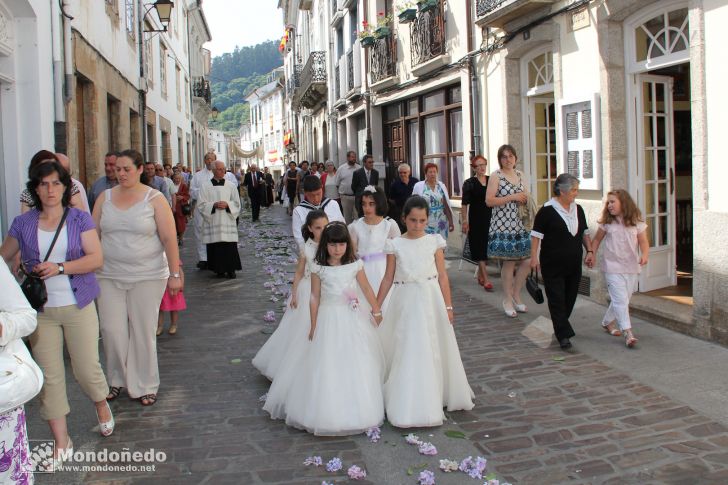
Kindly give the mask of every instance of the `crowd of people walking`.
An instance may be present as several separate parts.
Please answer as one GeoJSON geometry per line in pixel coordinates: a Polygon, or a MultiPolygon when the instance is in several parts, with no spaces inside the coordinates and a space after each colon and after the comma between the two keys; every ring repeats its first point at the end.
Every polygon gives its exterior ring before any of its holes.
{"type": "MultiPolygon", "coordinates": [[[[116,428],[109,402],[125,393],[145,407],[156,404],[160,385],[156,340],[164,331],[164,312],[170,312],[169,335],[178,333],[179,312],[185,310],[184,277],[179,251],[189,221],[193,226],[199,270],[210,270],[216,277],[233,279],[242,268],[238,247],[238,226],[244,198],[249,200],[253,222],[259,221],[261,208],[273,205],[275,193],[287,207],[299,256],[287,309],[276,329],[252,362],[272,383],[263,409],[292,426],[320,435],[354,434],[388,421],[398,427],[438,426],[446,419],[443,410],[467,410],[475,406],[454,331],[455,317],[445,259],[448,238],[455,229],[455,215],[437,164],[424,165],[424,180],[416,180],[407,164],[398,164],[396,177],[385,192],[372,156],[348,152],[344,163],[291,162],[277,184],[269,170],[251,164],[246,174],[233,175],[212,151],[204,156],[204,167],[193,174],[185,167],[150,163],[134,150],[106,153],[103,175],[86,190],[71,174],[67,156],[41,149],[29,162],[27,187],[20,196],[21,208],[0,248],[0,282],[0,358],[10,347],[20,356],[27,336],[39,371],[40,411],[56,442],[56,464],[63,450],[72,450],[64,358],[65,347],[75,377],[94,407],[101,435],[110,436],[116,428]],[[99,359],[99,333],[104,347],[104,367],[99,359]]],[[[553,198],[537,209],[513,147],[504,144],[497,152],[498,169],[488,175],[488,161],[483,155],[472,158],[473,176],[463,183],[460,220],[469,259],[477,264],[478,283],[488,292],[496,289],[488,274],[488,261],[499,262],[503,312],[510,318],[529,311],[520,294],[529,271],[541,272],[557,342],[568,350],[575,333],[570,321],[584,264],[593,268],[599,247],[611,302],[601,324],[607,334],[623,337],[628,348],[637,344],[628,313],[640,268],[647,263],[649,250],[645,224],[636,205],[626,190],[609,191],[594,239],[589,236],[585,212],[576,202],[580,181],[571,174],[560,174],[553,184],[553,198]]],[[[24,406],[5,397],[0,399],[0,441],[13,444],[12,466],[0,471],[0,482],[30,483],[24,406]]]]}

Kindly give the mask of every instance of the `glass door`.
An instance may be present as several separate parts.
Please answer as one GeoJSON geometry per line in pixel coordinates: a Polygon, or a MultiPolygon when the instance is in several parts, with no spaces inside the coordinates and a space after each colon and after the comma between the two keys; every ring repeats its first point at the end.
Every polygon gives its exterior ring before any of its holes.
{"type": "Polygon", "coordinates": [[[672,77],[645,75],[637,75],[636,112],[638,171],[640,177],[638,199],[643,216],[648,226],[647,232],[650,245],[649,263],[643,268],[639,282],[639,290],[643,292],[677,284],[675,256],[674,183],[673,111],[672,100],[672,77]]]}
{"type": "Polygon", "coordinates": [[[554,99],[550,97],[528,97],[529,113],[530,163],[531,170],[530,177],[533,189],[532,193],[537,205],[540,206],[551,198],[553,183],[558,175],[557,162],[557,149],[555,107],[554,99]]]}

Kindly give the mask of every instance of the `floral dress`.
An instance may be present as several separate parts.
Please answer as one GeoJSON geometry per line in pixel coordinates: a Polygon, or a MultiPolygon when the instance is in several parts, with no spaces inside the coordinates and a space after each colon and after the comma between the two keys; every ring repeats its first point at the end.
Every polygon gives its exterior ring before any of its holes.
{"type": "Polygon", "coordinates": [[[34,478],[31,468],[26,427],[26,419],[23,405],[9,411],[0,414],[0,484],[25,485],[34,483],[34,478]]]}
{"type": "Polygon", "coordinates": [[[435,189],[431,189],[425,182],[424,190],[422,195],[429,204],[429,213],[428,224],[425,231],[428,234],[440,234],[446,241],[449,233],[449,223],[445,211],[446,197],[440,184],[436,184],[435,189]]]}
{"type": "MultiPolygon", "coordinates": [[[[530,257],[531,244],[529,232],[525,229],[519,214],[517,202],[510,202],[506,204],[493,207],[488,238],[487,254],[488,258],[506,260],[522,260],[530,257]]],[[[516,186],[507,180],[499,169],[496,173],[499,179],[498,190],[495,197],[503,197],[525,191],[522,181],[520,171],[516,171],[519,180],[516,186]]]]}

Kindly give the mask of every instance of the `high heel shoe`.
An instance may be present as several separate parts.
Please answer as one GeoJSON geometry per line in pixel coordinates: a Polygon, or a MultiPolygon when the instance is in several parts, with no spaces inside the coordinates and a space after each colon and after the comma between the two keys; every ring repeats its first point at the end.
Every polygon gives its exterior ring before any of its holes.
{"type": "Polygon", "coordinates": [[[512,309],[508,309],[505,302],[502,302],[503,309],[506,315],[507,316],[513,318],[517,317],[517,313],[516,311],[512,309]]]}
{"type": "Polygon", "coordinates": [[[72,440],[69,435],[67,444],[65,448],[56,448],[57,456],[53,456],[52,461],[53,472],[59,471],[64,461],[64,456],[69,456],[69,457],[73,455],[73,444],[72,440]],[[63,450],[63,452],[60,451],[63,450]]]}
{"type": "Polygon", "coordinates": [[[98,415],[98,411],[96,408],[96,413],[99,424],[99,430],[101,435],[105,437],[109,436],[113,433],[115,425],[115,421],[111,410],[107,401],[106,403],[107,409],[109,410],[110,420],[105,422],[102,422],[98,415]]]}
{"type": "Polygon", "coordinates": [[[520,313],[527,313],[528,310],[526,305],[521,303],[517,303],[514,299],[513,301],[513,304],[516,311],[520,313]]]}

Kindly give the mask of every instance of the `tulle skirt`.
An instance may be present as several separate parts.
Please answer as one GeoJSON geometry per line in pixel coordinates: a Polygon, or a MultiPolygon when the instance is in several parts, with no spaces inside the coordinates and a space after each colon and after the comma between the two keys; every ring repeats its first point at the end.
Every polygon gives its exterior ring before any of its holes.
{"type": "Polygon", "coordinates": [[[474,394],[468,383],[455,335],[454,329],[449,321],[443,297],[437,279],[422,282],[395,285],[390,292],[391,298],[379,330],[384,347],[387,368],[384,387],[385,406],[388,421],[396,427],[420,427],[441,425],[445,419],[443,407],[449,411],[473,409],[474,394]]]}
{"type": "Polygon", "coordinates": [[[347,435],[358,434],[371,427],[381,425],[384,419],[384,402],[382,392],[384,357],[374,326],[364,309],[353,310],[347,305],[329,305],[322,303],[319,310],[316,330],[312,341],[305,340],[308,348],[300,358],[288,359],[279,370],[268,393],[264,408],[274,419],[285,419],[286,424],[319,435],[347,435]]]}
{"type": "Polygon", "coordinates": [[[258,371],[270,380],[274,379],[279,368],[286,359],[297,359],[309,345],[307,338],[310,328],[310,305],[311,283],[310,276],[300,280],[297,290],[297,308],[290,308],[290,300],[285,312],[277,328],[261,348],[251,362],[258,371]]]}

